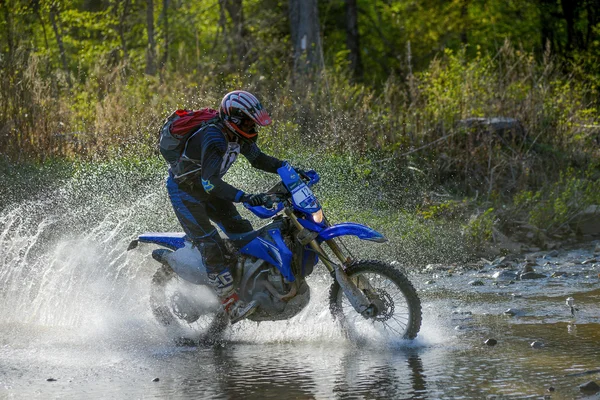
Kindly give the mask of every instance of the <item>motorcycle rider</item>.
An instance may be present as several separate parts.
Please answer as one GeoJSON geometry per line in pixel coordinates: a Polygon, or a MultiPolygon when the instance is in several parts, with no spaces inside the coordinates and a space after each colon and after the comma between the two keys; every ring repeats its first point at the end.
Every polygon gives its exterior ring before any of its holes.
{"type": "MultiPolygon", "coordinates": [[[[246,193],[221,180],[240,153],[244,155],[253,167],[274,174],[285,162],[262,152],[256,144],[257,134],[257,126],[268,126],[272,122],[269,115],[255,96],[247,91],[237,90],[226,94],[221,101],[218,117],[215,122],[203,127],[189,137],[178,162],[170,168],[167,183],[168,194],[177,217],[187,235],[200,250],[209,279],[232,323],[236,322],[248,316],[257,308],[256,301],[251,301],[247,304],[240,299],[234,286],[230,268],[235,264],[236,260],[227,250],[217,230],[211,221],[215,223],[232,238],[239,237],[254,230],[251,223],[241,217],[234,204],[242,202],[255,206],[266,204],[269,200],[265,193],[251,194],[246,193]]],[[[295,169],[299,173],[304,174],[303,170],[295,169]]]]}

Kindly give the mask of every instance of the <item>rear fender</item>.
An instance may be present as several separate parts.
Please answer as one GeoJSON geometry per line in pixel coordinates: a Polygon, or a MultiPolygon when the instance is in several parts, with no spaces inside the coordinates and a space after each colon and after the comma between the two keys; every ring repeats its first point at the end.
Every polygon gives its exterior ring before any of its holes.
{"type": "Polygon", "coordinates": [[[184,247],[186,240],[186,234],[177,232],[175,233],[146,233],[139,235],[137,239],[132,241],[129,246],[128,251],[137,247],[138,243],[151,243],[159,245],[167,248],[172,250],[176,250],[184,247]]]}

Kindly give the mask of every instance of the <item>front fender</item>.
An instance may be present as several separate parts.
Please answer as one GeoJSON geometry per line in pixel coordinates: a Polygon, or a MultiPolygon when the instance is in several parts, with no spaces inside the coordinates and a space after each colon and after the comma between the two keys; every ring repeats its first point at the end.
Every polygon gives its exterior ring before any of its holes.
{"type": "Polygon", "coordinates": [[[323,230],[318,234],[317,241],[320,243],[340,236],[351,235],[356,236],[361,239],[381,243],[386,242],[387,238],[382,234],[373,229],[361,224],[355,223],[339,223],[341,224],[334,225],[323,230]]]}

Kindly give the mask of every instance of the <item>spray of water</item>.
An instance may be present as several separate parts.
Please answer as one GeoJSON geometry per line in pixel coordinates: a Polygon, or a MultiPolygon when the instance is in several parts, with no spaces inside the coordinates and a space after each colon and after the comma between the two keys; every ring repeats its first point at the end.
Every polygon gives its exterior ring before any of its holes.
{"type": "MultiPolygon", "coordinates": [[[[151,249],[144,246],[135,251],[126,252],[129,241],[144,231],[180,231],[179,226],[174,216],[164,188],[164,172],[161,168],[141,173],[134,169],[118,166],[84,168],[54,189],[34,198],[22,199],[7,206],[0,215],[0,286],[3,306],[0,310],[0,325],[20,330],[24,326],[39,330],[62,328],[61,337],[65,329],[83,340],[88,340],[90,336],[104,340],[129,341],[163,340],[170,339],[154,320],[148,305],[150,279],[158,265],[149,256],[151,249]]],[[[339,340],[342,336],[339,327],[332,321],[327,306],[329,279],[326,275],[315,274],[311,279],[312,299],[308,307],[290,321],[257,324],[249,321],[242,322],[227,332],[226,339],[234,341],[282,342],[339,340]]],[[[269,178],[252,174],[242,167],[232,181],[244,189],[268,187],[269,178]]],[[[342,185],[330,186],[319,189],[324,194],[328,189],[345,204],[360,204],[360,192],[344,191],[342,185]]],[[[381,249],[370,249],[352,242],[350,248],[359,250],[365,257],[382,255],[381,249]]],[[[416,345],[436,343],[440,337],[430,335],[425,327],[416,345]]],[[[387,250],[392,255],[395,249],[388,245],[387,250]]],[[[323,173],[326,183],[328,171],[323,173]]]]}

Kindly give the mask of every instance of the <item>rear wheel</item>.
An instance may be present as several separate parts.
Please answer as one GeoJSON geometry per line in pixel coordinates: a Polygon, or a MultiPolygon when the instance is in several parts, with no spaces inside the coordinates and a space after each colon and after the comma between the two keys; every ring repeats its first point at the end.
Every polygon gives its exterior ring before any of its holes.
{"type": "Polygon", "coordinates": [[[412,284],[402,272],[387,264],[377,261],[359,261],[353,263],[346,269],[346,273],[368,298],[375,309],[374,315],[367,318],[356,312],[338,283],[334,282],[330,289],[330,309],[334,317],[339,321],[349,337],[357,341],[377,339],[389,340],[398,339],[414,339],[418,334],[421,324],[421,307],[420,300],[412,284]]]}
{"type": "Polygon", "coordinates": [[[216,296],[209,287],[201,285],[195,285],[182,279],[167,265],[163,265],[153,274],[150,298],[150,303],[153,314],[159,323],[168,328],[178,335],[177,341],[182,344],[212,343],[219,340],[228,324],[228,318],[223,312],[216,296]]]}

